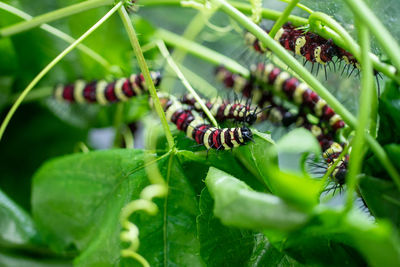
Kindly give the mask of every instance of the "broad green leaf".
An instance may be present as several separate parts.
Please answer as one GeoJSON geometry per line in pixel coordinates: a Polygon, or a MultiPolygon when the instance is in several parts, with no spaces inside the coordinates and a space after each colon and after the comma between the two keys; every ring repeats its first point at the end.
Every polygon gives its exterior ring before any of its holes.
{"type": "Polygon", "coordinates": [[[215,199],[214,213],[221,221],[223,224],[252,229],[262,229],[271,228],[280,231],[289,231],[299,227],[307,221],[307,215],[290,206],[277,197],[272,195],[256,192],[252,190],[243,182],[218,169],[211,167],[206,178],[206,184],[211,196],[215,199]]]}
{"type": "MultiPolygon", "coordinates": [[[[79,266],[114,266],[128,264],[137,264],[132,260],[120,258],[120,249],[126,246],[120,242],[119,235],[121,228],[119,222],[119,215],[122,207],[126,205],[130,200],[137,199],[141,191],[148,183],[144,165],[145,152],[130,149],[93,152],[60,158],[46,163],[36,174],[34,178],[32,203],[34,217],[46,240],[50,246],[60,252],[77,251],[81,253],[74,263],[79,266]]],[[[163,262],[169,265],[188,265],[195,266],[203,264],[199,256],[199,246],[196,236],[196,229],[195,218],[198,213],[197,202],[195,196],[186,179],[178,162],[174,158],[166,157],[158,158],[157,166],[169,185],[169,195],[164,199],[157,200],[160,211],[156,216],[138,213],[131,216],[132,221],[136,223],[140,230],[140,244],[139,252],[153,265],[163,262]]]]}
{"type": "Polygon", "coordinates": [[[45,258],[36,256],[35,255],[17,254],[8,252],[0,251],[0,266],[5,267],[72,267],[72,260],[64,259],[57,259],[49,257],[45,258]]]}
{"type": "Polygon", "coordinates": [[[282,158],[278,158],[278,149],[282,146],[282,151],[287,151],[288,146],[286,141],[291,139],[295,141],[306,140],[304,149],[301,145],[293,145],[291,151],[295,151],[299,154],[305,151],[316,153],[319,151],[315,146],[312,136],[306,131],[299,129],[289,134],[284,140],[281,145],[274,146],[267,142],[256,137],[255,144],[250,144],[238,149],[236,155],[249,170],[263,180],[272,194],[279,196],[283,199],[295,204],[299,207],[307,209],[317,204],[318,202],[320,191],[322,185],[320,181],[311,178],[292,171],[282,172],[279,167],[282,158]],[[300,137],[304,135],[307,137],[300,137]]]}
{"type": "Polygon", "coordinates": [[[31,217],[13,201],[5,194],[0,190],[0,247],[18,248],[25,247],[29,247],[40,242],[38,234],[35,226],[31,217]]]}
{"type": "Polygon", "coordinates": [[[297,262],[279,251],[271,245],[263,234],[254,231],[239,229],[222,225],[218,218],[214,216],[212,211],[214,202],[211,197],[206,187],[201,193],[200,202],[200,214],[197,219],[198,234],[201,248],[201,255],[207,264],[207,266],[285,266],[300,266],[297,262]]]}
{"type": "Polygon", "coordinates": [[[359,185],[360,191],[364,200],[367,204],[368,208],[374,216],[381,218],[386,218],[390,219],[395,226],[398,227],[400,226],[400,194],[397,188],[393,182],[375,178],[367,176],[363,176],[360,180],[359,185]]]}

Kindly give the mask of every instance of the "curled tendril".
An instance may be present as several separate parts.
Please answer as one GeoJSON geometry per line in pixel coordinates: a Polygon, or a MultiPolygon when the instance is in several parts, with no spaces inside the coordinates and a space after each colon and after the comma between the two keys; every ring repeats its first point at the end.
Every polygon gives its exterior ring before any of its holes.
{"type": "Polygon", "coordinates": [[[254,23],[258,25],[262,18],[262,0],[250,0],[250,1],[252,8],[252,14],[251,18],[254,23]]]}
{"type": "Polygon", "coordinates": [[[139,238],[139,230],[137,226],[133,223],[129,221],[129,217],[134,213],[138,211],[144,211],[150,215],[154,215],[158,212],[158,208],[156,204],[151,200],[156,197],[164,197],[167,193],[167,186],[164,184],[151,184],[143,189],[140,194],[140,198],[132,201],[125,206],[122,210],[120,216],[120,222],[122,226],[123,230],[121,231],[120,238],[121,241],[126,242],[130,244],[128,248],[121,250],[121,257],[129,257],[135,259],[145,267],[150,266],[146,259],[137,252],[140,243],[139,238]]]}

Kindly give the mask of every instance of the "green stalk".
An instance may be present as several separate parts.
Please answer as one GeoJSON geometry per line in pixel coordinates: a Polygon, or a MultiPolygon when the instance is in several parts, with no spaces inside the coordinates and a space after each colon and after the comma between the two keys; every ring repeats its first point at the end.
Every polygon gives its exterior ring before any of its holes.
{"type": "MultiPolygon", "coordinates": [[[[85,53],[90,57],[101,65],[108,70],[111,68],[111,65],[99,54],[85,45],[80,43],[76,48],[85,53]]],[[[76,41],[76,39],[61,31],[56,28],[51,26],[47,24],[42,24],[40,28],[70,44],[76,41]]],[[[31,20],[33,17],[26,13],[16,8],[5,3],[0,2],[0,9],[6,10],[6,11],[15,15],[25,20],[31,20]]]]}
{"type": "Polygon", "coordinates": [[[163,29],[159,28],[156,34],[157,38],[158,37],[168,44],[186,51],[200,58],[210,62],[216,65],[223,65],[227,68],[232,71],[240,74],[245,77],[249,77],[250,74],[248,69],[245,68],[235,61],[230,58],[216,52],[208,48],[191,41],[185,39],[173,33],[163,29]]]}
{"type": "Polygon", "coordinates": [[[211,123],[216,127],[218,127],[218,125],[215,119],[203,101],[189,83],[171,57],[166,46],[165,45],[163,41],[159,41],[158,44],[160,51],[163,56],[167,61],[171,68],[172,68],[188,91],[192,94],[195,99],[200,105],[203,111],[207,116],[211,123]]]}
{"type": "Polygon", "coordinates": [[[33,18],[31,20],[27,21],[20,22],[10,26],[5,27],[0,30],[0,36],[5,37],[13,35],[33,28],[40,25],[72,15],[78,13],[101,6],[113,4],[113,0],[88,0],[66,7],[43,14],[33,18]]]}
{"type": "MultiPolygon", "coordinates": [[[[296,6],[308,13],[311,14],[314,12],[313,10],[302,4],[297,4],[296,6]]],[[[290,3],[291,3],[291,0],[280,0],[281,2],[290,3]]]]}
{"type": "Polygon", "coordinates": [[[373,83],[373,69],[369,54],[370,50],[370,40],[368,28],[366,27],[357,19],[356,27],[358,31],[361,49],[361,60],[360,62],[363,70],[361,80],[361,91],[358,115],[358,125],[357,123],[352,149],[350,155],[351,160],[349,163],[349,170],[346,178],[347,192],[347,198],[346,209],[349,210],[352,208],[354,201],[354,193],[357,183],[356,176],[360,173],[365,151],[365,134],[368,129],[370,117],[370,108],[372,104],[373,90],[374,90],[373,83]]]}
{"type": "Polygon", "coordinates": [[[24,90],[8,112],[5,118],[0,127],[0,141],[5,130],[13,115],[19,106],[26,96],[32,89],[50,70],[80,43],[86,38],[101,25],[113,14],[117,11],[120,6],[122,6],[122,2],[119,2],[108,12],[95,24],[87,31],[73,43],[69,46],[63,51],[42,70],[31,82],[24,90]]]}
{"type": "MultiPolygon", "coordinates": [[[[351,128],[355,128],[357,124],[356,118],[308,71],[296,60],[281,46],[276,42],[262,29],[256,25],[244,15],[224,0],[214,0],[214,4],[219,4],[221,9],[227,14],[241,24],[258,38],[269,49],[303,79],[317,93],[336,111],[351,128]]],[[[385,152],[376,140],[369,135],[367,135],[367,141],[372,150],[384,166],[386,167],[389,174],[400,188],[400,176],[399,174],[388,158],[385,152]]]]}
{"type": "MultiPolygon", "coordinates": [[[[161,5],[174,6],[181,6],[181,0],[141,0],[139,4],[146,6],[157,6],[161,5]]],[[[244,2],[234,1],[229,1],[230,4],[242,12],[251,16],[252,12],[252,6],[244,2]]],[[[263,8],[261,14],[264,19],[277,20],[281,16],[282,12],[276,11],[271,9],[263,8]]],[[[295,26],[299,26],[307,24],[308,20],[304,18],[297,16],[289,15],[288,20],[292,22],[295,26]]]]}
{"type": "Polygon", "coordinates": [[[400,70],[400,47],[396,41],[390,33],[383,25],[380,21],[375,15],[362,0],[344,0],[359,20],[369,28],[369,29],[374,35],[386,53],[397,70],[400,70]]]}
{"type": "MultiPolygon", "coordinates": [[[[196,16],[194,17],[186,28],[183,34],[182,33],[182,37],[188,40],[194,40],[205,26],[205,23],[214,12],[198,12],[196,16]]],[[[187,53],[188,52],[179,48],[175,48],[171,56],[173,60],[178,64],[182,63],[187,53]]],[[[166,81],[162,84],[167,88],[169,88],[173,86],[175,82],[175,81],[171,79],[166,81]]]]}
{"type": "MultiPolygon", "coordinates": [[[[334,43],[346,50],[350,52],[359,60],[361,56],[361,50],[359,46],[356,42],[344,28],[337,22],[333,18],[323,13],[319,12],[315,12],[310,15],[309,20],[310,26],[312,30],[327,39],[332,39],[334,43]],[[327,28],[322,26],[327,26],[336,33],[334,34],[327,28]]],[[[400,77],[396,76],[396,69],[392,66],[381,62],[377,56],[371,53],[370,52],[370,57],[376,70],[395,80],[400,83],[400,77]]]]}
{"type": "Polygon", "coordinates": [[[275,23],[270,31],[269,35],[273,38],[276,34],[278,31],[288,19],[288,18],[292,11],[296,6],[300,0],[292,0],[285,9],[281,15],[275,23]]]}
{"type": "Polygon", "coordinates": [[[151,95],[156,111],[160,119],[165,133],[169,148],[171,151],[174,147],[174,140],[172,135],[164,112],[159,99],[157,95],[155,87],[153,82],[146,62],[144,57],[134,28],[125,7],[122,6],[119,10],[119,13],[125,28],[129,37],[130,41],[138,62],[140,68],[145,80],[147,87],[148,85],[150,95],[151,95]]]}

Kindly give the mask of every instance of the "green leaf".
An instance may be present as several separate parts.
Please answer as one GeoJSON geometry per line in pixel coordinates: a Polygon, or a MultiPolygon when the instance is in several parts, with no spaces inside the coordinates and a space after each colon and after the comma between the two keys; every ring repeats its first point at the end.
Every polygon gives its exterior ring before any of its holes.
{"type": "Polygon", "coordinates": [[[252,229],[261,229],[272,228],[281,231],[289,231],[299,227],[307,221],[307,216],[293,208],[277,197],[267,194],[260,193],[253,191],[243,182],[218,169],[211,167],[206,178],[206,184],[211,196],[215,199],[214,214],[220,219],[223,224],[252,229]]]}
{"type": "Polygon", "coordinates": [[[208,266],[301,266],[296,261],[283,254],[271,245],[263,234],[253,231],[234,228],[225,226],[220,223],[219,219],[214,216],[212,211],[214,203],[206,187],[202,192],[200,198],[200,209],[201,213],[197,219],[198,234],[201,247],[201,255],[208,266]]]}
{"type": "Polygon", "coordinates": [[[38,234],[32,219],[28,214],[15,203],[5,194],[0,189],[0,247],[15,248],[29,247],[40,242],[38,234]]]}
{"type": "Polygon", "coordinates": [[[381,96],[379,100],[379,106],[380,126],[378,134],[378,141],[383,145],[393,143],[400,143],[400,135],[398,134],[400,131],[400,115],[399,117],[400,109],[400,87],[393,81],[387,83],[384,92],[381,96]]]}
{"type": "Polygon", "coordinates": [[[17,267],[15,266],[22,267],[68,267],[72,266],[71,260],[63,259],[58,259],[47,257],[49,258],[42,258],[24,254],[17,254],[8,252],[0,251],[0,266],[5,267],[17,267]]]}
{"type": "Polygon", "coordinates": [[[283,138],[281,145],[274,146],[260,138],[255,137],[255,144],[251,144],[237,149],[235,154],[250,171],[264,181],[271,193],[278,196],[287,201],[296,205],[301,208],[306,209],[310,208],[317,204],[322,186],[321,181],[316,180],[293,171],[281,171],[279,168],[283,159],[277,155],[280,147],[282,151],[287,151],[296,152],[297,156],[303,152],[308,151],[316,154],[319,150],[316,146],[314,137],[308,132],[302,129],[296,129],[283,138]],[[287,145],[288,140],[292,140],[297,142],[304,141],[306,146],[305,148],[299,145],[293,145],[293,148],[287,145]]]}
{"type": "MultiPolygon", "coordinates": [[[[133,260],[120,258],[120,251],[125,245],[120,242],[119,235],[121,228],[119,222],[119,216],[121,209],[130,201],[138,198],[141,191],[148,183],[144,164],[151,164],[145,161],[146,154],[140,150],[131,150],[125,149],[94,152],[69,156],[52,160],[39,169],[34,178],[32,203],[34,217],[47,242],[52,247],[61,253],[71,250],[81,252],[80,256],[74,261],[77,266],[105,266],[121,264],[136,264],[133,260]]],[[[173,158],[166,156],[157,159],[158,168],[170,187],[169,195],[164,199],[156,200],[160,210],[156,216],[138,213],[131,216],[132,221],[136,223],[140,230],[140,244],[139,252],[153,265],[163,262],[169,265],[189,265],[194,266],[201,265],[202,261],[199,256],[199,246],[196,236],[195,218],[198,213],[197,202],[195,196],[186,179],[178,162],[173,158]]]]}
{"type": "Polygon", "coordinates": [[[367,176],[364,176],[360,179],[359,186],[361,194],[369,209],[375,217],[383,218],[387,218],[391,220],[394,225],[398,228],[400,227],[400,194],[397,188],[393,182],[375,178],[367,176]]]}

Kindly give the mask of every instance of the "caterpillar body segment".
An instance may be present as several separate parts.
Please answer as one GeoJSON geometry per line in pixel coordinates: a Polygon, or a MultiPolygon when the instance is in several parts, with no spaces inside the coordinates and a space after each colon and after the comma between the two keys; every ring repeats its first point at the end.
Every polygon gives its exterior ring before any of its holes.
{"type": "Polygon", "coordinates": [[[204,145],[207,149],[226,150],[235,148],[245,144],[252,140],[252,133],[250,129],[246,127],[230,128],[217,128],[212,126],[195,111],[191,108],[183,104],[174,97],[164,93],[158,93],[160,101],[168,120],[176,125],[178,129],[186,133],[186,135],[200,145],[204,145]]]}
{"type": "Polygon", "coordinates": [[[270,63],[266,65],[260,62],[259,64],[251,66],[251,73],[253,77],[260,85],[276,94],[282,96],[302,109],[307,108],[317,117],[323,121],[328,122],[334,132],[345,126],[345,124],[339,115],[334,112],[325,101],[321,98],[304,83],[300,82],[297,78],[293,77],[288,73],[270,63]]]}
{"type": "MultiPolygon", "coordinates": [[[[145,84],[143,74],[133,74],[127,78],[121,78],[111,82],[107,82],[104,80],[86,82],[82,80],[77,80],[76,82],[66,85],[57,85],[54,90],[54,98],[60,101],[65,101],[73,103],[95,103],[103,105],[121,101],[126,101],[135,96],[147,93],[147,87],[145,84]]],[[[156,87],[160,84],[162,78],[160,72],[150,72],[152,79],[156,87]]]]}
{"type": "MultiPolygon", "coordinates": [[[[240,103],[240,101],[236,101],[232,102],[228,100],[219,97],[208,100],[202,100],[210,111],[217,121],[221,122],[232,119],[237,122],[242,122],[246,123],[250,125],[254,123],[257,119],[257,108],[253,109],[248,103],[240,103]]],[[[183,95],[182,99],[182,103],[192,106],[197,112],[202,112],[201,106],[196,100],[193,95],[189,94],[183,95]]]]}

